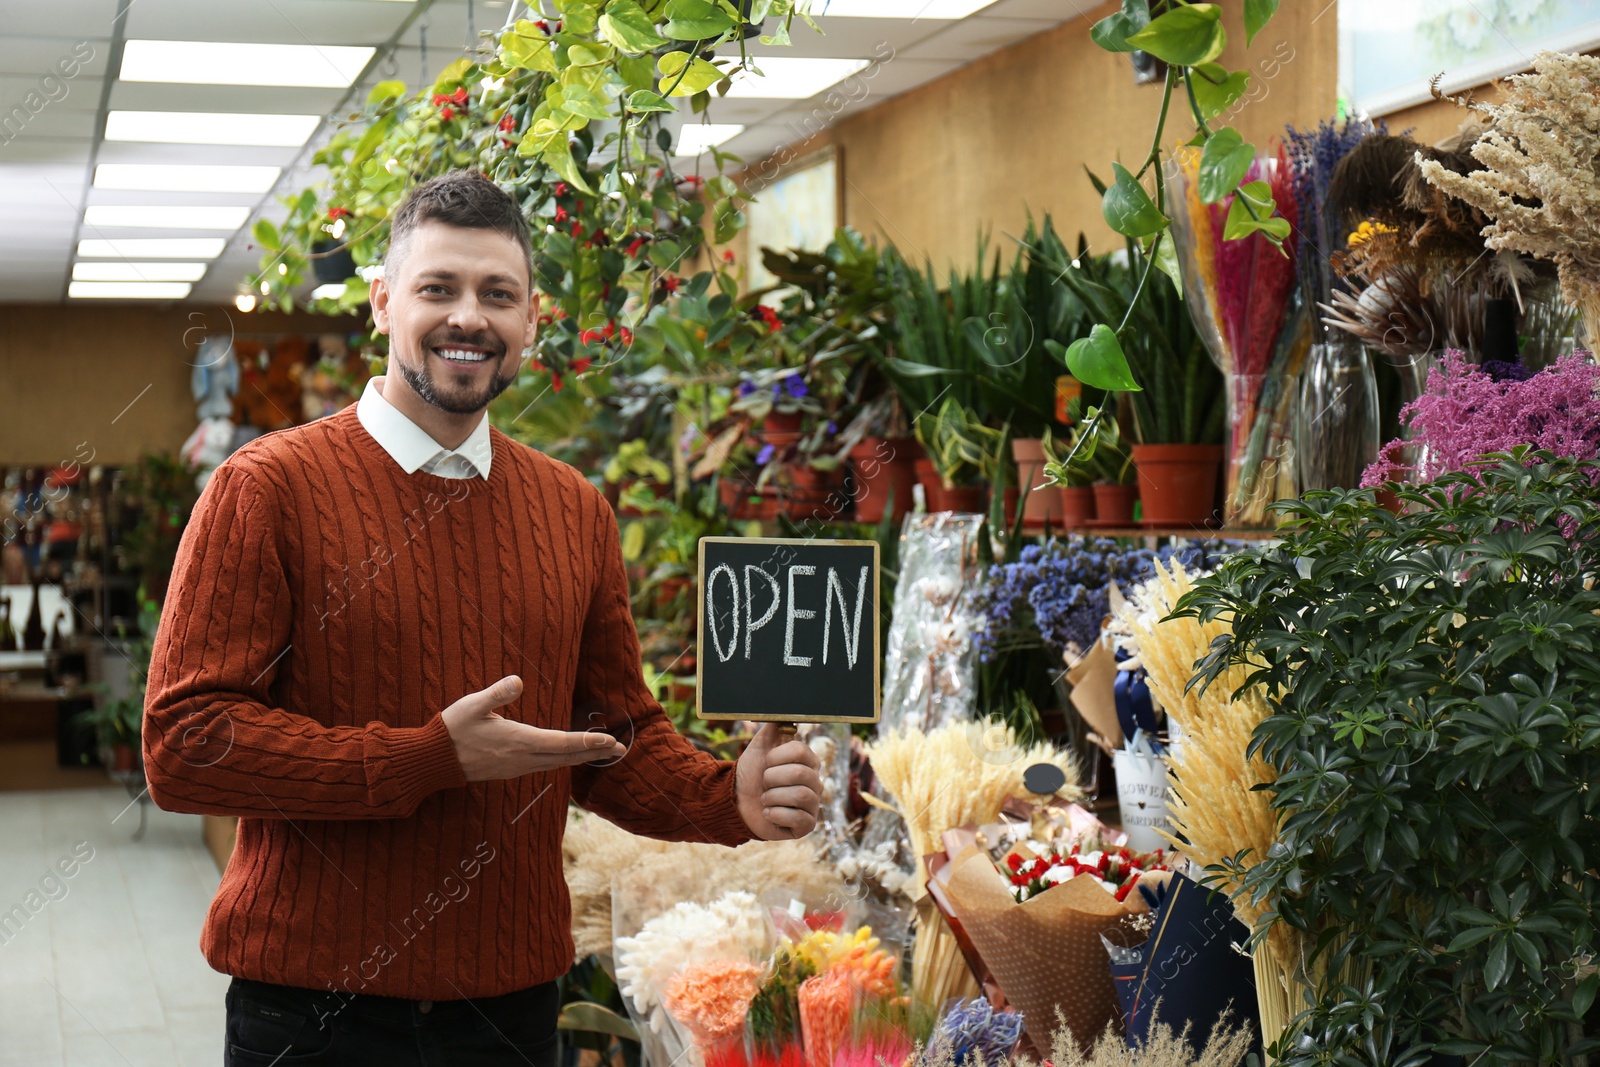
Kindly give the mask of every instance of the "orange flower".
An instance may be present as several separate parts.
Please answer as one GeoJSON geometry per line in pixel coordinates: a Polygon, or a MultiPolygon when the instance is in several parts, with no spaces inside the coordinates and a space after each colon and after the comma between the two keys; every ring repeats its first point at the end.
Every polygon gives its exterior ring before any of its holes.
{"type": "Polygon", "coordinates": [[[712,1049],[743,1031],[749,1006],[761,986],[761,967],[746,960],[724,959],[689,966],[670,980],[662,993],[662,1001],[675,1018],[689,1030],[702,1050],[712,1049]]]}

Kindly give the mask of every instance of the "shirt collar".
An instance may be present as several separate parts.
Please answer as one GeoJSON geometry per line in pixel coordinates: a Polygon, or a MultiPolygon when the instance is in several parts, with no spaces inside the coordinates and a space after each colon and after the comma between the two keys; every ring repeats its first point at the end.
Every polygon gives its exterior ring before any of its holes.
{"type": "Polygon", "coordinates": [[[453,451],[441,445],[382,395],[383,375],[368,380],[357,405],[357,417],[364,428],[407,474],[412,474],[442,455],[459,455],[473,467],[486,481],[490,474],[492,451],[489,422],[486,413],[463,444],[453,451]]]}

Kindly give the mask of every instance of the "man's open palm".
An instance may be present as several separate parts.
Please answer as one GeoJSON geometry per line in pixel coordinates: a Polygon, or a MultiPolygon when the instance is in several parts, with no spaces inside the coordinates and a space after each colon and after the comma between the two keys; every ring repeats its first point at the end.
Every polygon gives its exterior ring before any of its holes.
{"type": "Polygon", "coordinates": [[[512,779],[544,770],[623,758],[627,751],[624,745],[608,734],[597,732],[567,732],[539,728],[501,716],[494,710],[515,701],[524,689],[520,678],[514,675],[503,678],[486,689],[461,698],[441,713],[468,781],[512,779]]]}

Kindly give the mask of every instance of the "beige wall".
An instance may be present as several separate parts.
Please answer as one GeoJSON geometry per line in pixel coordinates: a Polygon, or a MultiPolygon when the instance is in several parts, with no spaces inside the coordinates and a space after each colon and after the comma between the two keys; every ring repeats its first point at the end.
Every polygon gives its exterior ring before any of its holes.
{"type": "Polygon", "coordinates": [[[166,308],[71,304],[57,305],[0,305],[0,466],[60,465],[72,459],[83,463],[92,448],[95,462],[122,466],[148,451],[176,450],[198,423],[190,390],[191,355],[205,336],[234,330],[242,336],[280,332],[318,333],[349,328],[349,321],[311,315],[242,314],[233,309],[179,305],[166,308]]]}
{"type": "MultiPolygon", "coordinates": [[[[890,240],[914,258],[929,257],[938,268],[971,261],[980,225],[998,239],[1020,232],[1028,212],[1053,214],[1057,228],[1069,238],[1083,230],[1095,246],[1108,247],[1115,237],[1100,217],[1098,198],[1084,173],[1086,166],[1108,179],[1114,158],[1135,169],[1149,150],[1161,100],[1161,84],[1135,85],[1127,56],[1104,53],[1087,36],[1092,19],[1116,9],[1108,4],[1103,10],[988,56],[941,79],[843,119],[803,147],[793,146],[777,158],[797,157],[819,144],[834,143],[842,152],[842,218],[847,224],[890,240]]],[[[1222,61],[1231,68],[1249,67],[1257,81],[1253,101],[1241,105],[1230,121],[1262,148],[1290,122],[1303,125],[1332,115],[1336,104],[1337,22],[1333,6],[1287,3],[1246,53],[1238,5],[1227,6],[1230,45],[1222,61]]],[[[1164,142],[1169,149],[1194,133],[1184,97],[1175,96],[1164,142]]]]}

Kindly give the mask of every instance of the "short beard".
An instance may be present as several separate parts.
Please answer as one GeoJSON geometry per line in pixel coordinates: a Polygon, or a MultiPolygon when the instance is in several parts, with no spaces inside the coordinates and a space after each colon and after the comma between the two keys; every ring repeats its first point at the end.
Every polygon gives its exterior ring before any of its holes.
{"type": "MultiPolygon", "coordinates": [[[[515,376],[503,376],[498,369],[480,396],[446,395],[428,367],[427,357],[434,345],[426,337],[419,348],[419,365],[414,368],[397,359],[391,360],[412,390],[425,402],[450,414],[469,415],[482,411],[514,382],[515,376]]],[[[440,340],[438,344],[447,344],[452,340],[463,341],[459,336],[440,340]]],[[[498,356],[489,357],[498,361],[504,358],[504,352],[498,356]]],[[[479,344],[478,340],[464,343],[479,344]]]]}

